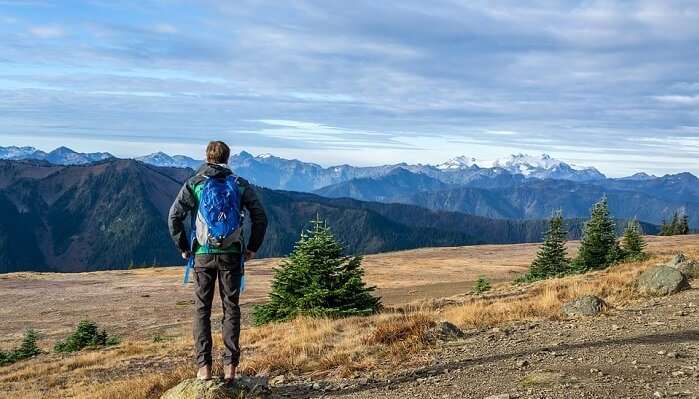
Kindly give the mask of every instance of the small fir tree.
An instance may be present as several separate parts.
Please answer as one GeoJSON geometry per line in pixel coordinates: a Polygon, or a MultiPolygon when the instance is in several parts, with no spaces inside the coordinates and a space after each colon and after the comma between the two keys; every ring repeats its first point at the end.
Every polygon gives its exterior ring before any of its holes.
{"type": "Polygon", "coordinates": [[[16,351],[16,357],[19,359],[25,359],[33,357],[41,354],[41,351],[37,345],[38,333],[33,329],[27,329],[25,333],[22,341],[20,345],[16,351]]]}
{"type": "Polygon", "coordinates": [[[606,195],[592,207],[590,220],[585,225],[581,245],[573,265],[575,270],[581,272],[596,269],[602,269],[617,262],[622,256],[620,248],[616,240],[616,234],[614,222],[610,216],[606,195]]]}
{"type": "Polygon", "coordinates": [[[670,230],[670,226],[665,218],[663,218],[661,223],[661,227],[659,235],[662,236],[668,236],[672,235],[672,232],[670,230]]]}
{"type": "Polygon", "coordinates": [[[524,281],[533,281],[562,275],[570,271],[570,260],[567,256],[566,248],[565,247],[568,233],[564,223],[561,211],[554,213],[549,222],[549,228],[544,237],[544,242],[540,248],[535,259],[530,266],[528,273],[524,277],[524,281]]]}
{"type": "Polygon", "coordinates": [[[475,294],[480,294],[489,291],[492,287],[489,281],[485,277],[481,276],[477,279],[477,280],[474,286],[473,291],[475,294]]]}
{"type": "Polygon", "coordinates": [[[265,324],[271,322],[291,319],[299,315],[306,315],[316,317],[340,317],[358,315],[365,315],[377,312],[380,306],[380,299],[371,295],[376,287],[366,287],[363,281],[364,272],[361,264],[362,258],[358,256],[351,257],[343,255],[343,246],[336,240],[326,222],[318,218],[312,222],[311,229],[302,233],[300,238],[291,254],[283,260],[280,268],[275,270],[269,302],[254,309],[255,324],[265,324]]]}
{"type": "Polygon", "coordinates": [[[623,235],[622,242],[622,249],[626,259],[635,260],[642,260],[647,257],[645,250],[647,245],[643,237],[642,229],[639,222],[635,219],[629,221],[623,235]]]}
{"type": "Polygon", "coordinates": [[[683,214],[680,220],[677,234],[684,235],[690,234],[689,233],[689,224],[688,222],[689,218],[687,214],[683,214]]]}
{"type": "Polygon", "coordinates": [[[670,232],[669,236],[670,235],[675,235],[679,234],[680,226],[680,219],[679,215],[677,211],[676,210],[673,214],[672,220],[668,229],[670,232]]]}

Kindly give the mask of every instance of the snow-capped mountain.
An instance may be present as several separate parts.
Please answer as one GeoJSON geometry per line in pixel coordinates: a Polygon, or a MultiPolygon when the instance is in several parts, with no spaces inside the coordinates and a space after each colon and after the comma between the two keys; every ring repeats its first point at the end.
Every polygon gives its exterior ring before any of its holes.
{"type": "Polygon", "coordinates": [[[37,149],[33,147],[19,147],[12,146],[8,147],[0,147],[0,159],[21,160],[42,160],[59,165],[80,165],[104,160],[114,156],[106,152],[88,153],[78,153],[66,147],[60,147],[48,153],[37,149]]]}
{"type": "Polygon", "coordinates": [[[522,175],[527,178],[548,179],[579,181],[588,181],[605,179],[605,176],[594,167],[579,167],[553,158],[546,154],[543,154],[539,157],[531,156],[527,154],[514,154],[507,158],[497,160],[493,163],[493,167],[503,169],[512,174],[517,174],[522,175]]]}
{"type": "Polygon", "coordinates": [[[648,174],[644,172],[639,172],[630,176],[619,178],[619,180],[640,181],[644,181],[649,180],[656,179],[659,177],[657,176],[648,174]]]}
{"type": "Polygon", "coordinates": [[[204,161],[194,159],[183,155],[177,155],[171,156],[163,152],[158,152],[151,154],[135,158],[136,160],[156,166],[165,167],[175,167],[197,169],[204,161]]]}
{"type": "Polygon", "coordinates": [[[10,146],[8,147],[0,147],[0,159],[18,160],[27,159],[45,159],[48,154],[35,148],[27,146],[23,147],[10,146]]]}
{"type": "Polygon", "coordinates": [[[61,165],[79,165],[91,163],[104,160],[109,158],[113,158],[113,155],[105,152],[89,153],[78,153],[66,147],[60,147],[48,153],[45,160],[51,163],[61,165]]]}
{"type": "Polygon", "coordinates": [[[477,162],[476,158],[471,157],[471,158],[464,156],[458,156],[443,163],[435,166],[437,169],[444,170],[453,170],[466,169],[470,168],[474,166],[479,166],[475,163],[477,162]]]}

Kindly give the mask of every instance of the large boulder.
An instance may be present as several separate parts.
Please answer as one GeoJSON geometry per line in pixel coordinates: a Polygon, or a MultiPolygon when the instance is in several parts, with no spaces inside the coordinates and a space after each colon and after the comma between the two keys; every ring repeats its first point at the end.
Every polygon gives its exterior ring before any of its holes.
{"type": "Polygon", "coordinates": [[[647,270],[640,275],[636,281],[638,291],[643,295],[656,296],[664,296],[676,293],[683,290],[690,288],[688,281],[685,275],[678,270],[674,268],[666,266],[658,266],[647,270]]]}
{"type": "Polygon", "coordinates": [[[204,381],[197,379],[189,379],[182,382],[164,393],[160,399],[266,399],[271,397],[270,391],[265,382],[258,380],[245,377],[238,377],[235,383],[226,385],[222,379],[213,379],[208,381],[204,381]]]}
{"type": "Polygon", "coordinates": [[[666,266],[674,268],[681,272],[683,274],[689,279],[694,279],[699,278],[699,262],[697,262],[688,258],[683,254],[679,253],[672,258],[666,265],[666,266]]]}
{"type": "Polygon", "coordinates": [[[561,311],[566,317],[591,316],[596,315],[603,311],[607,305],[601,298],[591,295],[587,295],[568,302],[562,306],[561,311]]]}

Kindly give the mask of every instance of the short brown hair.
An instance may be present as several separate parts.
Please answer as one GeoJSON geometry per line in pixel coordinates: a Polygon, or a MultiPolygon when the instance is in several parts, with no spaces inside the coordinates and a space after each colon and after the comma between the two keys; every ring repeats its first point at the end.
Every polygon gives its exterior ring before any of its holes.
{"type": "Polygon", "coordinates": [[[227,144],[222,141],[211,141],[208,145],[206,151],[207,162],[209,163],[224,164],[228,162],[230,155],[230,149],[227,144]]]}

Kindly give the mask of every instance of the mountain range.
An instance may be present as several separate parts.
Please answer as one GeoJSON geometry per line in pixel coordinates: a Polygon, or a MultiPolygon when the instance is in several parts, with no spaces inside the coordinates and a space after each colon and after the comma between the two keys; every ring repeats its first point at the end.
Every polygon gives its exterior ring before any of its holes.
{"type": "MultiPolygon", "coordinates": [[[[585,217],[593,203],[607,194],[614,214],[623,218],[635,218],[652,223],[658,224],[676,212],[688,213],[692,228],[699,228],[699,180],[689,172],[658,177],[641,172],[628,177],[614,179],[606,177],[595,168],[574,166],[546,155],[535,157],[524,154],[513,155],[506,159],[495,161],[491,167],[480,167],[477,159],[461,156],[438,165],[409,164],[405,163],[368,167],[344,165],[325,167],[312,163],[286,159],[267,154],[255,156],[244,151],[232,156],[229,163],[235,172],[257,185],[268,188],[311,193],[330,198],[351,198],[363,201],[407,204],[440,211],[458,212],[491,218],[528,220],[548,218],[554,210],[562,210],[567,217],[576,218],[585,217]]],[[[91,160],[111,158],[109,153],[80,154],[63,147],[46,154],[31,147],[0,148],[0,158],[35,158],[56,164],[86,164],[91,160]]],[[[173,156],[160,152],[135,159],[151,166],[197,169],[202,161],[179,155],[173,156]]]]}
{"type": "MultiPolygon", "coordinates": [[[[44,161],[0,161],[0,264],[0,273],[24,270],[70,272],[125,268],[130,265],[178,264],[182,262],[168,235],[166,217],[170,204],[183,183],[193,172],[189,168],[157,167],[136,160],[109,159],[84,165],[54,165],[44,161]]],[[[300,233],[317,214],[326,219],[350,253],[370,253],[430,246],[448,246],[487,243],[511,243],[540,241],[547,222],[540,220],[501,220],[469,215],[461,212],[437,211],[414,205],[361,201],[348,198],[329,198],[310,193],[276,190],[260,187],[259,194],[268,213],[270,224],[267,238],[260,256],[280,256],[288,254],[300,233]]],[[[568,220],[572,238],[580,237],[582,220],[568,220]]],[[[644,224],[644,229],[650,233],[657,232],[657,226],[644,224]]]]}
{"type": "MultiPolygon", "coordinates": [[[[577,181],[590,181],[603,179],[606,177],[593,167],[577,167],[555,159],[545,154],[540,157],[518,154],[494,162],[492,167],[479,167],[477,159],[460,156],[438,165],[409,164],[405,163],[370,167],[358,167],[347,165],[339,165],[326,168],[313,163],[285,159],[268,154],[254,156],[247,152],[243,151],[232,156],[229,163],[239,174],[246,176],[256,184],[275,189],[282,189],[309,192],[357,178],[373,178],[383,176],[398,168],[426,175],[449,184],[464,184],[484,178],[489,179],[503,175],[507,178],[522,179],[555,179],[577,181]]],[[[23,160],[29,159],[42,160],[61,165],[83,164],[113,157],[110,153],[81,153],[62,147],[48,153],[29,147],[0,147],[0,159],[23,160]]],[[[135,159],[154,166],[175,167],[197,169],[203,161],[180,155],[172,156],[162,152],[136,157],[135,159]]]]}

